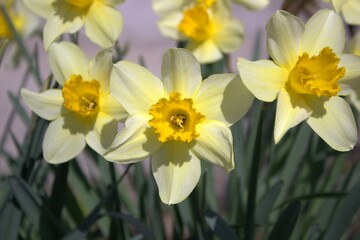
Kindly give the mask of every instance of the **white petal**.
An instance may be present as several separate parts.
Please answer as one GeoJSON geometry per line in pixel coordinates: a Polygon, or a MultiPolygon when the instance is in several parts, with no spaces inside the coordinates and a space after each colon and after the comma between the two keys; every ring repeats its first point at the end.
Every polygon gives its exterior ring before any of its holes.
{"type": "Polygon", "coordinates": [[[197,91],[201,84],[202,79],[201,74],[200,64],[192,54],[188,51],[184,49],[175,49],[170,49],[165,52],[162,65],[161,72],[162,77],[164,84],[165,90],[168,95],[173,91],[181,93],[182,97],[186,98],[193,97],[197,91]]]}
{"type": "Polygon", "coordinates": [[[276,116],[274,130],[274,139],[276,144],[278,143],[287,131],[291,128],[296,126],[303,121],[309,117],[311,113],[311,109],[307,105],[302,96],[296,93],[286,91],[283,87],[279,93],[276,111],[276,116]]]}
{"type": "Polygon", "coordinates": [[[230,53],[238,49],[241,45],[243,40],[244,34],[244,27],[242,22],[234,19],[231,19],[224,22],[214,37],[214,41],[215,43],[223,53],[230,53]]]}
{"type": "Polygon", "coordinates": [[[234,0],[234,2],[241,4],[249,10],[256,11],[262,10],[269,5],[269,0],[234,0]]]}
{"type": "Polygon", "coordinates": [[[321,50],[326,47],[330,47],[334,52],[335,54],[340,55],[344,49],[345,39],[345,31],[341,17],[338,14],[331,10],[323,9],[314,14],[308,21],[305,26],[305,29],[302,40],[302,48],[303,52],[307,52],[311,56],[318,55],[321,50]]]}
{"type": "Polygon", "coordinates": [[[53,6],[52,8],[52,3],[57,0],[23,0],[23,1],[27,7],[38,15],[42,17],[47,19],[48,18],[53,14],[54,10],[53,6]]]}
{"type": "Polygon", "coordinates": [[[148,113],[148,112],[153,104],[157,103],[160,98],[165,97],[163,84],[162,81],[145,68],[139,65],[129,62],[125,61],[121,61],[116,63],[114,68],[111,74],[110,87],[112,96],[126,109],[129,114],[133,114],[139,112],[148,113]]]}
{"type": "Polygon", "coordinates": [[[101,51],[90,61],[89,74],[89,79],[94,79],[98,81],[99,81],[101,87],[100,90],[102,94],[110,93],[110,76],[113,66],[112,58],[113,54],[112,50],[108,49],[106,49],[101,51]]]}
{"type": "Polygon", "coordinates": [[[349,96],[350,101],[354,107],[355,107],[358,112],[360,112],[360,88],[358,89],[356,90],[358,91],[352,91],[349,96]]]}
{"type": "Polygon", "coordinates": [[[345,76],[339,80],[340,88],[341,86],[341,92],[338,94],[345,95],[349,94],[352,90],[356,90],[360,88],[360,56],[358,56],[350,54],[342,54],[340,60],[339,67],[345,67],[345,76]]]}
{"type": "Polygon", "coordinates": [[[288,69],[288,70],[292,69],[298,59],[299,54],[301,50],[301,37],[304,31],[304,24],[300,19],[293,15],[287,12],[283,11],[277,11],[270,19],[266,25],[267,37],[267,48],[270,55],[275,62],[282,67],[288,69]]]}
{"type": "Polygon", "coordinates": [[[82,16],[78,14],[78,12],[71,10],[72,9],[67,7],[61,10],[61,14],[57,12],[50,16],[46,23],[44,27],[43,34],[44,47],[46,51],[52,42],[53,42],[62,34],[67,32],[72,33],[79,31],[83,24],[82,16]]]}
{"type": "Polygon", "coordinates": [[[164,36],[175,40],[185,40],[186,38],[178,29],[179,24],[182,20],[183,16],[182,12],[179,11],[170,13],[159,21],[158,24],[159,29],[164,36]]]}
{"type": "Polygon", "coordinates": [[[75,74],[80,74],[83,78],[88,79],[88,71],[89,61],[87,57],[83,51],[79,47],[72,43],[68,42],[61,42],[59,43],[55,43],[50,46],[49,51],[49,61],[52,72],[55,78],[61,86],[65,83],[65,81],[69,79],[70,75],[75,74]]]}
{"type": "Polygon", "coordinates": [[[39,116],[47,120],[53,120],[60,117],[63,103],[63,99],[61,91],[57,89],[52,89],[45,91],[41,93],[35,93],[28,90],[21,88],[21,95],[24,99],[25,103],[29,106],[29,108],[39,116]]]}
{"type": "Polygon", "coordinates": [[[335,10],[335,12],[336,10],[339,14],[343,5],[347,0],[328,0],[331,1],[332,4],[335,10]]]}
{"type": "Polygon", "coordinates": [[[198,111],[208,120],[216,120],[221,122],[228,126],[230,126],[241,118],[249,109],[254,99],[253,95],[245,86],[238,75],[232,74],[215,74],[204,80],[198,93],[194,99],[194,108],[198,111]]]}
{"type": "Polygon", "coordinates": [[[207,160],[223,168],[228,171],[232,170],[234,167],[233,142],[232,135],[230,129],[226,125],[221,123],[217,121],[205,121],[205,122],[198,124],[196,130],[200,134],[195,140],[195,145],[190,149],[198,158],[203,160],[207,160]]]}
{"type": "Polygon", "coordinates": [[[181,10],[184,5],[187,4],[186,1],[180,0],[165,1],[163,0],[152,0],[152,7],[155,13],[160,16],[162,17],[166,17],[167,16],[172,12],[181,10]]]}
{"type": "Polygon", "coordinates": [[[242,80],[247,88],[255,95],[255,97],[263,101],[271,102],[271,101],[275,100],[281,88],[285,86],[285,82],[288,80],[288,76],[289,72],[285,69],[281,68],[271,61],[267,60],[261,60],[253,62],[247,60],[242,58],[238,58],[238,62],[237,66],[242,80]]]}
{"type": "Polygon", "coordinates": [[[111,144],[115,138],[116,135],[118,131],[118,123],[113,117],[108,115],[101,112],[99,112],[95,122],[94,128],[87,133],[86,137],[86,141],[89,146],[94,150],[100,154],[104,154],[106,150],[111,144]]]}
{"type": "Polygon", "coordinates": [[[69,125],[63,117],[61,117],[51,122],[48,127],[45,133],[43,143],[43,151],[44,159],[50,163],[59,164],[70,160],[78,155],[84,148],[86,144],[85,140],[85,136],[83,132],[79,132],[75,131],[71,126],[69,129],[69,125]]]}
{"type": "Polygon", "coordinates": [[[219,60],[222,59],[223,55],[219,48],[215,43],[213,40],[210,40],[202,42],[195,42],[190,40],[186,47],[186,48],[192,52],[199,62],[203,64],[208,63],[214,62],[219,60]]]}
{"type": "Polygon", "coordinates": [[[188,144],[176,141],[169,141],[162,145],[162,147],[156,152],[154,154],[152,158],[152,169],[157,185],[158,185],[160,197],[163,202],[167,204],[175,204],[180,202],[190,195],[198,182],[201,174],[201,167],[199,159],[189,151],[188,144]]]}
{"type": "Polygon", "coordinates": [[[313,101],[311,104],[312,110],[313,108],[313,113],[307,121],[311,128],[328,144],[334,149],[338,151],[347,151],[352,150],[357,141],[357,133],[356,124],[352,112],[347,102],[343,99],[339,97],[332,97],[328,100],[323,103],[319,101],[317,102],[313,101]]]}
{"type": "Polygon", "coordinates": [[[100,102],[101,106],[100,105],[101,112],[111,116],[117,120],[120,121],[124,120],[127,116],[128,118],[128,114],[126,111],[119,102],[118,102],[109,94],[105,95],[102,95],[101,98],[100,102]]]}
{"type": "Polygon", "coordinates": [[[359,18],[360,12],[360,1],[358,0],[347,0],[342,7],[342,13],[346,22],[350,24],[356,25],[360,25],[360,16],[359,18]]]}
{"type": "Polygon", "coordinates": [[[150,117],[146,115],[140,114],[134,114],[127,119],[125,123],[125,127],[119,132],[114,141],[104,156],[105,159],[110,161],[124,163],[128,163],[140,161],[149,156],[155,151],[159,148],[160,144],[154,131],[148,124],[150,117]]]}
{"type": "Polygon", "coordinates": [[[85,32],[86,36],[88,36],[90,40],[102,47],[105,48],[113,46],[115,42],[118,38],[123,28],[123,22],[122,15],[115,9],[111,7],[107,6],[102,3],[95,1],[91,6],[88,11],[85,20],[85,32]]]}

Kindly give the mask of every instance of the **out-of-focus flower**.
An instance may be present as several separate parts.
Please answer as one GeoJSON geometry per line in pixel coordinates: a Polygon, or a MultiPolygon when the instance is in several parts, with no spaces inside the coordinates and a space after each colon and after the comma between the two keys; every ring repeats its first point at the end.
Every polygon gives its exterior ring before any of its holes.
{"type": "MultiPolygon", "coordinates": [[[[348,46],[347,51],[358,56],[360,56],[360,31],[358,31],[352,38],[349,43],[348,46]]],[[[360,113],[360,78],[356,86],[352,86],[354,87],[354,91],[349,95],[349,98],[351,102],[360,113]]]]}
{"type": "MultiPolygon", "coordinates": [[[[16,1],[8,0],[0,3],[3,4],[8,15],[17,32],[23,37],[28,37],[32,33],[33,33],[36,28],[39,24],[39,19],[32,13],[23,5],[22,1],[16,1]]],[[[6,38],[11,40],[14,37],[11,31],[11,29],[6,20],[4,15],[0,11],[0,38],[6,38]]]]}
{"type": "Polygon", "coordinates": [[[223,57],[223,53],[229,53],[239,48],[243,39],[243,24],[239,21],[233,18],[227,1],[204,0],[180,1],[153,0],[153,7],[155,11],[160,17],[158,24],[161,32],[167,37],[180,41],[187,41],[186,48],[193,53],[200,63],[207,63],[219,60],[223,57]]]}
{"type": "Polygon", "coordinates": [[[112,61],[112,52],[109,50],[104,50],[98,53],[93,59],[89,60],[85,54],[80,48],[73,44],[68,42],[63,42],[59,43],[53,43],[49,48],[49,56],[50,64],[53,74],[57,81],[62,86],[62,90],[58,89],[51,89],[39,94],[25,89],[21,89],[21,94],[26,103],[36,114],[45,119],[51,121],[44,137],[43,144],[43,154],[46,161],[57,164],[68,161],[79,154],[87,144],[98,153],[103,154],[105,150],[111,143],[115,137],[118,127],[118,121],[127,117],[127,113],[124,109],[110,94],[109,84],[111,71],[113,66],[112,61]]]}
{"type": "Polygon", "coordinates": [[[298,18],[284,11],[278,11],[270,19],[266,26],[267,34],[267,49],[273,61],[263,60],[253,62],[240,58],[238,60],[238,68],[244,83],[258,99],[269,102],[277,99],[277,106],[274,133],[275,143],[278,143],[287,130],[306,120],[310,127],[326,142],[333,148],[339,151],[347,151],[353,148],[357,140],[357,133],[354,118],[350,108],[346,101],[339,96],[349,94],[352,87],[359,83],[358,79],[360,75],[360,57],[349,54],[342,54],[345,41],[345,31],[341,17],[333,11],[324,9],[318,12],[305,24],[298,18]]]}
{"type": "Polygon", "coordinates": [[[125,121],[125,127],[121,130],[108,151],[104,156],[107,160],[123,163],[128,163],[140,161],[147,157],[152,156],[152,171],[158,186],[161,200],[168,204],[174,204],[182,201],[191,193],[200,178],[201,172],[200,159],[209,161],[229,171],[234,168],[233,146],[230,126],[241,118],[247,111],[253,101],[253,95],[246,89],[238,75],[232,74],[221,74],[213,75],[202,82],[202,78],[199,63],[189,51],[182,49],[170,49],[165,53],[162,66],[162,81],[146,69],[136,64],[124,61],[115,64],[110,83],[112,96],[121,103],[131,116],[125,121]]]}
{"type": "Polygon", "coordinates": [[[233,0],[233,2],[240,4],[247,8],[248,10],[257,11],[261,10],[265,8],[269,5],[269,0],[233,0]]]}
{"type": "Polygon", "coordinates": [[[115,42],[121,33],[123,25],[122,15],[114,8],[124,0],[24,0],[26,5],[37,14],[47,20],[44,30],[44,45],[45,49],[61,35],[66,32],[70,33],[74,33],[80,30],[83,25],[85,26],[85,35],[93,42],[104,48],[111,47],[115,42]]]}
{"type": "Polygon", "coordinates": [[[358,0],[326,0],[328,1],[322,0],[325,2],[330,2],[335,10],[337,12],[343,15],[344,18],[347,23],[356,25],[360,25],[360,1],[358,0]]]}

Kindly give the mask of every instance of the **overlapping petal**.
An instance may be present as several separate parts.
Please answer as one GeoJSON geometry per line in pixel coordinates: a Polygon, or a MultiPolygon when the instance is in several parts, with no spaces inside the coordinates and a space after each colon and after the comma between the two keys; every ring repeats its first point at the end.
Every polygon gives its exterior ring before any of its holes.
{"type": "Polygon", "coordinates": [[[345,40],[345,31],[341,17],[333,11],[327,9],[323,9],[314,14],[308,21],[305,26],[305,30],[302,39],[302,50],[307,53],[311,56],[318,55],[321,50],[326,47],[330,47],[338,56],[341,54],[344,48],[345,40]]]}
{"type": "Polygon", "coordinates": [[[60,117],[62,108],[63,100],[62,94],[60,90],[55,89],[51,89],[46,91],[42,93],[35,93],[25,89],[21,89],[21,95],[24,99],[29,108],[39,116],[47,120],[53,120],[60,117]]]}
{"type": "Polygon", "coordinates": [[[360,56],[358,56],[350,54],[342,54],[340,60],[339,67],[345,67],[345,75],[343,78],[339,79],[339,83],[341,87],[341,91],[339,94],[343,95],[347,95],[351,93],[352,90],[355,90],[360,88],[360,56]]]}
{"type": "Polygon", "coordinates": [[[167,204],[175,204],[181,202],[192,192],[200,178],[201,170],[200,160],[195,155],[190,152],[187,144],[182,142],[170,141],[163,144],[160,149],[153,154],[152,159],[152,171],[157,184],[158,185],[160,197],[163,202],[167,204]]]}
{"type": "Polygon", "coordinates": [[[91,6],[88,11],[86,15],[85,22],[85,33],[88,37],[91,40],[95,43],[104,48],[113,46],[116,40],[119,36],[122,31],[123,26],[123,22],[122,15],[115,9],[102,3],[95,1],[91,6]]]}
{"type": "Polygon", "coordinates": [[[108,94],[106,95],[102,95],[100,100],[101,108],[100,106],[101,112],[102,112],[113,117],[115,119],[119,121],[124,120],[127,116],[128,118],[128,114],[127,112],[118,101],[115,100],[112,95],[108,94]]]}
{"type": "Polygon", "coordinates": [[[54,43],[50,46],[49,51],[49,61],[52,72],[59,84],[63,85],[68,78],[73,74],[80,74],[84,79],[88,79],[88,71],[89,61],[87,57],[83,51],[76,45],[69,42],[61,42],[59,43],[54,43]]]}
{"type": "Polygon", "coordinates": [[[237,64],[240,76],[245,85],[255,96],[257,98],[263,101],[271,102],[271,101],[275,100],[281,88],[285,86],[285,82],[287,81],[288,77],[288,71],[278,66],[271,61],[267,60],[261,60],[254,62],[252,62],[242,58],[238,58],[238,64],[237,64]]]}
{"type": "Polygon", "coordinates": [[[181,93],[183,98],[193,97],[197,91],[200,86],[202,80],[201,73],[200,64],[192,54],[188,51],[184,49],[170,49],[164,54],[161,72],[162,77],[166,93],[168,96],[173,91],[181,93]]]}
{"type": "Polygon", "coordinates": [[[283,11],[277,11],[270,19],[266,25],[267,37],[267,48],[270,55],[276,64],[286,69],[290,70],[295,65],[301,50],[301,37],[304,31],[304,25],[300,19],[293,15],[287,12],[283,11]]]}
{"type": "Polygon", "coordinates": [[[217,121],[206,121],[197,126],[197,130],[200,135],[196,139],[195,145],[190,149],[199,159],[203,160],[207,160],[214,164],[218,165],[228,171],[233,170],[234,166],[233,144],[231,131],[230,131],[229,127],[222,123],[217,121]]]}
{"type": "Polygon", "coordinates": [[[89,74],[89,79],[94,79],[100,82],[100,92],[104,94],[109,93],[110,93],[110,76],[113,66],[112,58],[113,54],[113,53],[110,49],[106,49],[101,51],[90,61],[89,74]]]}
{"type": "Polygon", "coordinates": [[[162,81],[145,68],[139,65],[129,62],[125,61],[121,61],[115,64],[114,69],[111,74],[110,84],[111,92],[112,96],[125,108],[130,115],[139,112],[145,113],[147,114],[152,104],[155,104],[160,98],[165,97],[164,88],[162,81]]]}
{"type": "Polygon", "coordinates": [[[212,39],[202,42],[200,42],[190,41],[186,47],[188,49],[192,52],[199,62],[203,63],[203,64],[207,63],[214,62],[221,59],[223,55],[219,48],[212,39]]]}
{"type": "Polygon", "coordinates": [[[253,101],[254,97],[250,91],[245,86],[238,75],[232,74],[217,74],[211,76],[205,80],[204,80],[198,93],[194,99],[194,107],[209,120],[216,120],[225,123],[228,127],[240,119],[249,109],[253,101]],[[240,104],[233,104],[235,103],[242,103],[240,104]]]}
{"type": "Polygon", "coordinates": [[[148,122],[151,117],[139,113],[131,116],[127,119],[125,123],[125,127],[119,132],[114,141],[104,156],[107,160],[116,162],[127,163],[135,162],[140,161],[149,156],[157,149],[160,147],[160,143],[157,139],[157,136],[153,130],[149,127],[148,122]]]}
{"type": "Polygon", "coordinates": [[[357,141],[357,133],[356,124],[350,107],[347,102],[343,99],[339,97],[332,97],[327,101],[323,102],[317,101],[309,101],[309,104],[313,110],[312,114],[307,121],[309,125],[322,139],[334,149],[338,151],[347,151],[352,150],[357,141]]]}
{"type": "Polygon", "coordinates": [[[304,99],[301,95],[297,94],[294,92],[288,92],[284,87],[279,93],[276,111],[276,116],[274,130],[274,139],[276,144],[278,143],[287,131],[291,128],[296,126],[303,121],[309,117],[312,111],[306,103],[304,99]]]}
{"type": "Polygon", "coordinates": [[[85,136],[82,131],[77,131],[73,128],[69,128],[64,117],[60,117],[50,123],[45,133],[43,143],[43,152],[44,158],[47,162],[55,164],[59,164],[70,160],[78,155],[84,148],[86,144],[85,140],[85,136]]]}

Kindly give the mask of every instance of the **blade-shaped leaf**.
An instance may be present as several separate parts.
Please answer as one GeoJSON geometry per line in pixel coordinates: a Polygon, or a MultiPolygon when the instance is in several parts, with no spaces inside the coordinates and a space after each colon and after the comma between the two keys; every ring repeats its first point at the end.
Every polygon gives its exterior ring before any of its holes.
{"type": "Polygon", "coordinates": [[[214,232],[219,238],[220,239],[234,240],[238,239],[238,238],[233,231],[225,221],[225,220],[221,218],[218,214],[210,210],[206,210],[205,213],[205,220],[212,232],[214,232]]]}

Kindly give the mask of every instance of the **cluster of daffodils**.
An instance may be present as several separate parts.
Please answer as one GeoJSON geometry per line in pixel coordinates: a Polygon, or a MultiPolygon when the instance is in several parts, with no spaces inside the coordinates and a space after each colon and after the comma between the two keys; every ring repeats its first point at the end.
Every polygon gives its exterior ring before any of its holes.
{"type": "MultiPolygon", "coordinates": [[[[230,53],[238,49],[241,45],[244,33],[243,23],[232,16],[231,8],[229,0],[186,0],[188,1],[178,0],[171,1],[165,0],[153,0],[153,7],[155,11],[160,17],[159,24],[159,28],[163,35],[178,41],[186,41],[185,47],[193,53],[200,63],[210,63],[221,59],[224,53],[230,53]]],[[[236,0],[235,2],[244,4],[248,9],[259,10],[267,6],[268,0],[255,0],[251,1],[245,0],[236,0]]]]}
{"type": "MultiPolygon", "coordinates": [[[[169,1],[153,0],[154,8],[162,17],[159,25],[164,34],[179,40],[185,40],[187,49],[173,48],[164,53],[160,79],[142,66],[126,61],[112,62],[112,50],[104,49],[91,59],[75,44],[68,42],[52,43],[64,32],[76,33],[84,23],[87,36],[100,46],[107,47],[112,45],[120,33],[122,25],[121,16],[114,8],[121,0],[23,0],[38,14],[48,19],[44,31],[44,45],[48,51],[51,70],[60,88],[37,93],[22,88],[21,93],[26,103],[36,114],[50,122],[43,141],[43,156],[46,161],[57,164],[74,159],[87,145],[109,161],[120,163],[132,163],[151,158],[151,167],[163,203],[172,204],[181,202],[193,191],[201,175],[201,160],[209,161],[229,171],[234,168],[233,138],[229,127],[244,116],[252,104],[254,97],[267,102],[277,99],[277,106],[274,133],[275,144],[279,142],[288,130],[304,121],[326,142],[337,151],[347,151],[353,148],[357,141],[356,125],[350,107],[341,96],[356,93],[360,88],[360,56],[344,54],[345,32],[340,15],[330,10],[320,10],[305,24],[298,18],[284,11],[275,12],[267,24],[267,49],[272,59],[253,62],[239,57],[238,64],[239,74],[215,74],[206,79],[202,78],[200,64],[218,60],[223,54],[234,50],[241,43],[243,28],[240,22],[232,18],[229,8],[230,0],[205,0],[169,1]],[[107,24],[114,19],[118,20],[118,24],[107,24]],[[124,122],[124,127],[118,130],[119,122],[124,122]]],[[[250,9],[259,10],[267,5],[268,1],[238,1],[250,9]]],[[[355,55],[359,45],[357,36],[351,45],[355,55]]]]}

